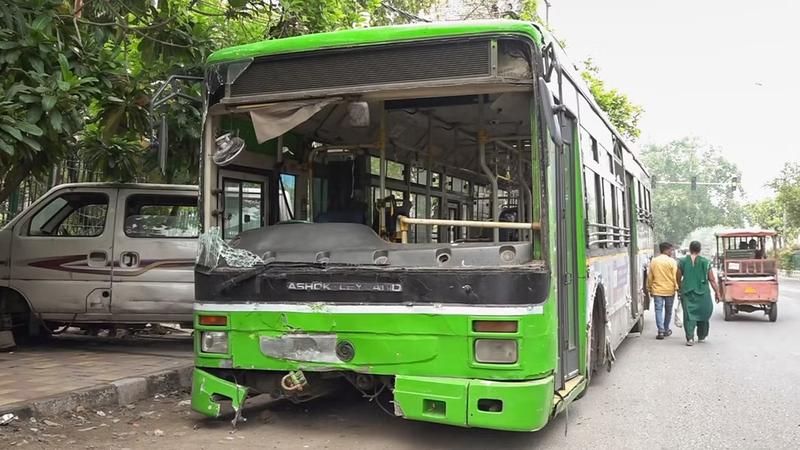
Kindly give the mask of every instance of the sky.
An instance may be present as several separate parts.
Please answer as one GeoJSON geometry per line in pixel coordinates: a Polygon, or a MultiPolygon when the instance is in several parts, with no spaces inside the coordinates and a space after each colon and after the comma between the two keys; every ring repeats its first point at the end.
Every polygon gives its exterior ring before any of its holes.
{"type": "MultiPolygon", "coordinates": [[[[693,0],[648,1],[638,0],[550,0],[549,22],[557,37],[567,42],[566,52],[573,63],[578,64],[588,56],[592,57],[608,87],[617,88],[646,110],[639,124],[643,133],[637,145],[660,144],[687,136],[694,136],[719,149],[725,157],[737,164],[743,173],[742,185],[750,202],[771,196],[771,190],[763,185],[778,174],[788,160],[800,162],[800,33],[800,2],[783,0],[693,0]]],[[[545,1],[540,0],[540,15],[545,18],[545,1]]]]}

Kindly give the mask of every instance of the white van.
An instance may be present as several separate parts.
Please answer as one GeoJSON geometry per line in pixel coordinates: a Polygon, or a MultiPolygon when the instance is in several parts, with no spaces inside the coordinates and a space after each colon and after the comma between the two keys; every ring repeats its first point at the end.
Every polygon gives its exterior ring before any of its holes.
{"type": "Polygon", "coordinates": [[[99,183],[63,184],[52,189],[0,230],[0,315],[6,323],[11,322],[18,336],[27,329],[33,335],[69,324],[90,329],[109,324],[144,324],[154,322],[191,323],[194,294],[193,270],[199,230],[198,207],[198,191],[196,186],[99,183]]]}

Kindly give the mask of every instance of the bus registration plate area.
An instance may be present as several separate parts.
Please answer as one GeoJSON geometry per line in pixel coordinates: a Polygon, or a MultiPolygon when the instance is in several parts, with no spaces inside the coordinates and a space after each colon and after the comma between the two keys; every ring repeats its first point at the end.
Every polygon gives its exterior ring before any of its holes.
{"type": "Polygon", "coordinates": [[[746,294],[755,295],[757,292],[756,288],[751,286],[748,286],[744,288],[744,293],[746,294]]]}
{"type": "Polygon", "coordinates": [[[263,355],[272,358],[296,361],[327,363],[341,362],[336,353],[337,336],[333,334],[287,334],[280,336],[260,336],[260,350],[263,355]]]}

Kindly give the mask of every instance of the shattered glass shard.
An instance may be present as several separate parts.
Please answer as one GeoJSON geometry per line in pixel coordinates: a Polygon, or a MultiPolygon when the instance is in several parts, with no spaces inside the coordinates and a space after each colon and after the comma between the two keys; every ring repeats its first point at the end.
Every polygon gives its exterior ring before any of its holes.
{"type": "Polygon", "coordinates": [[[263,259],[251,252],[245,249],[240,249],[232,247],[222,239],[219,227],[211,227],[208,231],[200,235],[198,239],[198,252],[196,261],[197,265],[212,270],[216,269],[219,265],[221,259],[228,267],[241,268],[253,267],[264,263],[263,259]]]}

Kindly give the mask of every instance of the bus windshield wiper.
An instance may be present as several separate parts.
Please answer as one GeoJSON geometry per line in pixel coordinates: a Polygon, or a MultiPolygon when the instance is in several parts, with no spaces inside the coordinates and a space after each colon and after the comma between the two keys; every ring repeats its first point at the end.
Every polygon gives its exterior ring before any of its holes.
{"type": "Polygon", "coordinates": [[[215,291],[216,294],[220,294],[231,288],[239,285],[263,273],[272,268],[302,267],[306,267],[323,269],[327,267],[327,264],[315,262],[304,262],[282,263],[271,262],[269,263],[260,264],[221,283],[215,291]]]}

